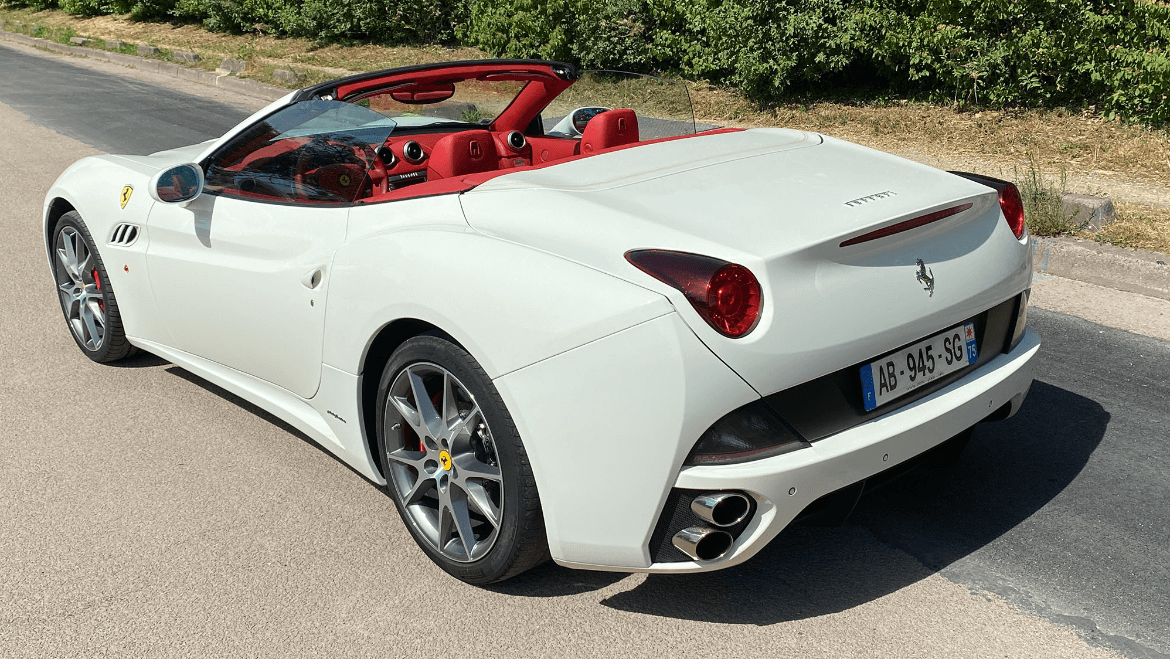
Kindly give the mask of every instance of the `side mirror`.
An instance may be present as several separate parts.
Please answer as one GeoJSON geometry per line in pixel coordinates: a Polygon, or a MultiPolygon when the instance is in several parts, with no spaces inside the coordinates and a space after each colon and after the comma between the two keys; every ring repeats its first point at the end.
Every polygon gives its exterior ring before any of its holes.
{"type": "MultiPolygon", "coordinates": [[[[576,138],[581,136],[589,121],[595,116],[611,109],[607,107],[592,106],[578,108],[564,117],[545,134],[551,135],[576,138]]],[[[541,134],[527,131],[526,134],[541,134]]]]}
{"type": "Polygon", "coordinates": [[[586,107],[575,110],[571,115],[573,127],[578,133],[582,133],[589,122],[595,116],[611,109],[604,107],[586,107]]]}
{"type": "Polygon", "coordinates": [[[162,203],[179,204],[184,204],[198,197],[203,190],[205,180],[202,169],[198,164],[188,163],[167,169],[156,174],[151,180],[149,187],[149,193],[152,198],[162,203]]]}

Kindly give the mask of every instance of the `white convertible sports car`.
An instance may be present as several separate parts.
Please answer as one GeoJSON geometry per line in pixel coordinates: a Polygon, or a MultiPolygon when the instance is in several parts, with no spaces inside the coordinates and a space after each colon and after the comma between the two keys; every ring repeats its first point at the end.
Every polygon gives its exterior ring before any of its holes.
{"type": "Polygon", "coordinates": [[[1025,324],[1032,259],[1019,192],[1008,182],[938,170],[818,134],[783,129],[697,129],[683,88],[657,80],[583,72],[558,62],[494,60],[427,65],[357,75],[297,91],[263,109],[217,140],[151,156],[89,156],[70,167],[49,191],[43,211],[47,255],[68,327],[83,353],[97,362],[115,361],[141,349],[163,357],[285,419],[388,492],[418,546],[445,571],[472,584],[505,580],[549,558],[572,568],[690,573],[738,565],[798,518],[843,518],[862,492],[921,462],[955,457],[977,423],[1014,415],[1029,389],[1040,340],[1025,324]],[[629,109],[639,93],[649,109],[629,109]]]}

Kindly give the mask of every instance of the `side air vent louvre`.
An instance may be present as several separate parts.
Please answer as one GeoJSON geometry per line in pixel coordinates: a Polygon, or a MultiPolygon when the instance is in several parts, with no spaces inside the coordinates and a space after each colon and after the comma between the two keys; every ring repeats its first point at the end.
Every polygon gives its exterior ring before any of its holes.
{"type": "Polygon", "coordinates": [[[127,223],[122,223],[115,227],[109,244],[125,247],[132,245],[137,239],[139,235],[139,226],[127,223]]]}

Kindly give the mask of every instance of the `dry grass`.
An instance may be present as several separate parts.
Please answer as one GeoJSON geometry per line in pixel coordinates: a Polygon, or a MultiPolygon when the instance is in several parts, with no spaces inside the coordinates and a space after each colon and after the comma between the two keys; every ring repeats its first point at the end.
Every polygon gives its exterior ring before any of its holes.
{"type": "Polygon", "coordinates": [[[1096,240],[1126,247],[1151,250],[1170,253],[1170,208],[1148,206],[1119,202],[1115,203],[1118,219],[1105,227],[1097,234],[1092,236],[1096,240]]]}
{"type": "MultiPolygon", "coordinates": [[[[1109,182],[1170,187],[1170,136],[1167,131],[1109,121],[1092,112],[1072,112],[1060,110],[964,111],[958,108],[903,101],[865,105],[824,102],[762,109],[733,90],[700,83],[688,83],[697,122],[738,126],[781,126],[820,132],[880,149],[952,160],[970,159],[996,163],[1003,174],[1026,178],[1040,170],[1047,173],[1050,187],[1071,175],[1088,175],[1101,181],[1102,193],[1108,194],[1109,182]]],[[[199,68],[214,69],[226,56],[247,61],[244,76],[287,87],[271,77],[275,68],[291,69],[302,75],[301,86],[352,73],[429,62],[484,58],[487,54],[475,48],[409,47],[319,45],[305,39],[285,39],[264,35],[230,35],[207,32],[198,26],[134,22],[118,16],[80,18],[57,11],[36,12],[0,7],[0,19],[23,22],[27,26],[38,25],[62,42],[74,35],[100,40],[117,39],[132,44],[156,45],[163,51],[160,57],[168,60],[173,50],[191,50],[203,56],[199,68]]],[[[1128,246],[1170,251],[1170,208],[1117,203],[1120,219],[1094,238],[1128,246]]]]}

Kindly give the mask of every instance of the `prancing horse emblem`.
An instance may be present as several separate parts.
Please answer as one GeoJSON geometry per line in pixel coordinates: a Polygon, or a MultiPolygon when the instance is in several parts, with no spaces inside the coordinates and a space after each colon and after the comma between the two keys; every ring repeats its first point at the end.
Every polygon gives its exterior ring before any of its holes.
{"type": "Polygon", "coordinates": [[[933,297],[934,283],[933,270],[928,271],[927,267],[922,259],[917,260],[918,271],[916,278],[919,283],[924,284],[924,290],[929,292],[931,298],[933,297]]]}

